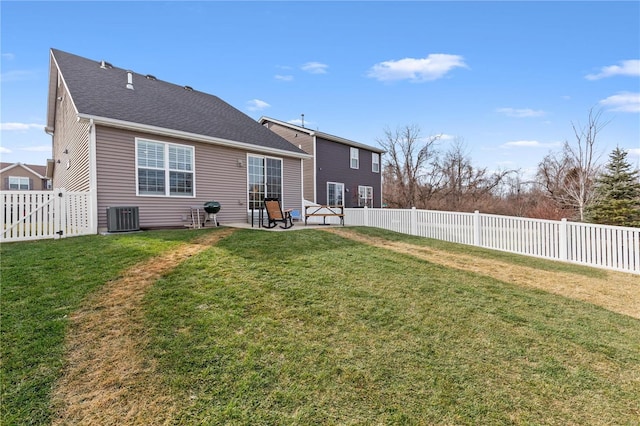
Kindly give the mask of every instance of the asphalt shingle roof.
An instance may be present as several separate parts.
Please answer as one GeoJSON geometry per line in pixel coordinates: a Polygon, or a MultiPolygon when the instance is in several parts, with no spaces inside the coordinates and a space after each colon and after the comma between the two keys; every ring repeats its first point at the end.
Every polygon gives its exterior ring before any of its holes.
{"type": "Polygon", "coordinates": [[[116,67],[101,68],[101,61],[92,60],[55,49],[50,49],[79,113],[99,117],[181,131],[198,135],[245,143],[267,148],[288,151],[298,154],[305,152],[260,124],[247,115],[215,96],[195,90],[186,90],[184,87],[160,80],[149,79],[144,75],[133,72],[133,90],[126,89],[128,70],[116,67]]]}

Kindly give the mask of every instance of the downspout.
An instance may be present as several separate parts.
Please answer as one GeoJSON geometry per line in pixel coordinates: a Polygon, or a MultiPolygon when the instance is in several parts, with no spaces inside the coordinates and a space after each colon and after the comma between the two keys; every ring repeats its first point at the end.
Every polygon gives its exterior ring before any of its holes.
{"type": "Polygon", "coordinates": [[[90,225],[89,223],[91,234],[98,234],[98,204],[97,199],[98,195],[97,188],[97,166],[96,143],[96,127],[93,119],[89,119],[89,157],[90,189],[89,187],[90,195],[90,225]]]}
{"type": "Polygon", "coordinates": [[[317,203],[317,172],[318,174],[317,167],[317,137],[314,133],[313,138],[313,199],[313,203],[317,203]]]}
{"type": "Polygon", "coordinates": [[[301,209],[300,211],[302,216],[305,212],[305,201],[304,188],[305,184],[304,179],[304,159],[300,159],[300,179],[301,183],[300,194],[300,202],[301,209]]]}

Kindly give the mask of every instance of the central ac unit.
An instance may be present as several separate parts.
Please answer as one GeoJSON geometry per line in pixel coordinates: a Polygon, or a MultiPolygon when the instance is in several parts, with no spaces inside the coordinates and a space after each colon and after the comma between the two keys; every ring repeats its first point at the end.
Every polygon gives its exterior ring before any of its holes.
{"type": "Polygon", "coordinates": [[[107,207],[107,224],[108,232],[116,232],[137,231],[140,229],[139,224],[139,207],[107,207]]]}

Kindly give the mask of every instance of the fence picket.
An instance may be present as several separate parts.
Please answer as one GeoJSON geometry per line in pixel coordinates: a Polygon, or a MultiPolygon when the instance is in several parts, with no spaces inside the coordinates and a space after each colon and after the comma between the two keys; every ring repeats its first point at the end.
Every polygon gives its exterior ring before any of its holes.
{"type": "Polygon", "coordinates": [[[0,237],[1,242],[34,240],[40,239],[63,238],[69,236],[87,235],[91,233],[89,213],[90,200],[92,195],[88,192],[68,192],[63,189],[56,189],[52,191],[4,191],[1,196],[2,200],[1,220],[3,228],[0,237]]]}
{"type": "Polygon", "coordinates": [[[484,214],[477,212],[471,213],[432,211],[415,209],[405,210],[399,209],[345,208],[345,224],[360,226],[373,226],[402,233],[437,239],[548,259],[571,262],[595,267],[640,274],[640,228],[620,227],[570,222],[565,219],[558,221],[512,217],[484,214]]]}

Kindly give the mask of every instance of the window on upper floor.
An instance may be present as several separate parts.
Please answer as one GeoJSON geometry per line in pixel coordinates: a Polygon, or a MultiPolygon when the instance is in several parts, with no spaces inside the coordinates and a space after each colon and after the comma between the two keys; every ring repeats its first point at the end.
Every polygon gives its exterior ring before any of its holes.
{"type": "Polygon", "coordinates": [[[380,171],[380,154],[378,153],[372,153],[372,172],[377,173],[381,172],[380,171]]]}
{"type": "Polygon", "coordinates": [[[359,167],[359,150],[360,149],[351,147],[350,150],[350,167],[353,169],[358,169],[359,167]]]}
{"type": "Polygon", "coordinates": [[[136,150],[137,185],[138,195],[171,196],[193,197],[195,193],[194,186],[195,181],[194,164],[194,147],[191,146],[137,139],[136,150]]]}
{"type": "Polygon", "coordinates": [[[11,177],[11,175],[8,179],[9,186],[9,190],[29,190],[31,189],[30,184],[30,179],[27,177],[11,177]]]}

